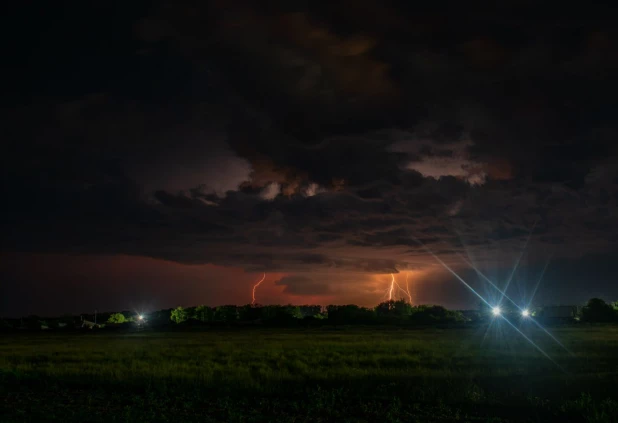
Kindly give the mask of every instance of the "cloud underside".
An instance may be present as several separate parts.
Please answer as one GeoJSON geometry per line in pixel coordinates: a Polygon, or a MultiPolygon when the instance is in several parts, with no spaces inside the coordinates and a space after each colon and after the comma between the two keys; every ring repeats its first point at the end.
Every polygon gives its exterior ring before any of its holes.
{"type": "Polygon", "coordinates": [[[513,181],[498,181],[476,186],[454,177],[425,178],[414,172],[403,170],[402,182],[396,185],[383,182],[357,189],[352,187],[310,196],[299,194],[288,197],[280,194],[272,198],[264,198],[261,192],[228,191],[224,197],[196,192],[176,194],[160,192],[151,200],[130,192],[122,194],[126,181],[115,187],[92,187],[84,191],[43,196],[23,198],[29,202],[28,214],[14,212],[3,238],[5,249],[15,251],[40,251],[142,255],[192,264],[208,263],[239,267],[252,271],[308,272],[326,270],[364,272],[381,274],[434,267],[438,263],[430,254],[435,254],[447,263],[461,263],[459,255],[482,261],[498,261],[518,255],[531,236],[530,248],[550,250],[559,257],[604,251],[616,242],[615,234],[606,230],[613,217],[604,211],[602,190],[597,198],[589,193],[556,190],[552,185],[524,189],[513,181]],[[580,202],[584,194],[589,206],[582,208],[580,202]]]}
{"type": "MultiPolygon", "coordinates": [[[[488,263],[499,263],[520,253],[529,236],[529,248],[563,257],[613,250],[618,240],[614,218],[618,198],[617,129],[612,112],[616,96],[616,39],[613,27],[598,19],[580,27],[565,15],[555,34],[546,32],[546,22],[506,17],[496,11],[474,17],[475,25],[463,25],[457,8],[440,24],[435,11],[396,10],[375,1],[348,2],[306,10],[297,6],[267,12],[242,2],[230,6],[215,1],[199,6],[170,1],[131,23],[140,52],[126,52],[138,71],[72,97],[63,91],[12,109],[9,125],[12,143],[0,160],[3,166],[2,251],[58,252],[142,255],[191,264],[212,263],[259,271],[302,272],[333,271],[384,274],[438,267],[432,252],[447,263],[461,263],[460,255],[488,263]],[[568,55],[556,46],[567,45],[568,55]]],[[[284,285],[289,292],[301,292],[302,281],[289,279],[284,285]]]]}

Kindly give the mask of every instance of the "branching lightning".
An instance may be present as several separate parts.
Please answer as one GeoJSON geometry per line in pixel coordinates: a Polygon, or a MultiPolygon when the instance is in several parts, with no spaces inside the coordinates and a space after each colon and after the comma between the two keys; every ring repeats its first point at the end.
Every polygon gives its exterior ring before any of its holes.
{"type": "Polygon", "coordinates": [[[406,289],[405,293],[407,294],[409,301],[410,304],[412,304],[412,297],[410,293],[409,286],[408,278],[410,273],[406,272],[406,289]]]}
{"type": "Polygon", "coordinates": [[[254,305],[256,301],[255,293],[260,284],[264,281],[265,277],[265,273],[264,273],[262,278],[253,286],[252,297],[252,303],[250,304],[254,305]]]}
{"type": "Polygon", "coordinates": [[[402,298],[408,297],[410,304],[412,304],[412,297],[409,290],[408,275],[406,272],[406,289],[403,289],[396,279],[393,273],[391,273],[391,280],[388,288],[385,295],[388,299],[388,301],[394,300],[394,295],[397,291],[402,293],[402,298]]]}

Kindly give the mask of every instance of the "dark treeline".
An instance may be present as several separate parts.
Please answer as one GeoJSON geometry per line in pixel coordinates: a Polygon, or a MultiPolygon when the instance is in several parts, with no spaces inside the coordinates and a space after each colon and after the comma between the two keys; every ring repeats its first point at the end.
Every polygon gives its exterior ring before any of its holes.
{"type": "MultiPolygon", "coordinates": [[[[211,308],[206,306],[200,306],[188,308],[178,307],[170,311],[170,320],[178,324],[193,321],[208,323],[233,323],[237,322],[278,323],[294,322],[301,320],[308,322],[316,322],[340,324],[367,324],[410,323],[414,322],[433,323],[437,322],[448,323],[463,322],[467,320],[462,312],[448,310],[442,306],[426,305],[413,306],[403,300],[383,302],[374,308],[361,307],[356,305],[331,305],[324,307],[316,305],[297,306],[293,305],[251,305],[239,306],[229,305],[211,308]]],[[[163,319],[166,317],[153,314],[151,318],[163,319]]]]}
{"type": "MultiPolygon", "coordinates": [[[[449,325],[481,323],[496,317],[486,305],[481,305],[478,310],[455,311],[436,305],[412,305],[402,299],[383,302],[372,308],[358,306],[353,304],[320,306],[316,305],[227,305],[212,307],[201,305],[193,307],[180,307],[141,314],[129,311],[49,318],[30,316],[18,319],[0,319],[0,329],[40,329],[97,328],[160,327],[177,327],[201,325],[268,325],[277,326],[320,325],[449,325]]],[[[572,306],[558,306],[540,307],[530,310],[529,317],[546,323],[593,322],[618,322],[618,302],[607,303],[601,299],[593,298],[582,307],[572,306]]],[[[522,319],[521,310],[503,307],[501,316],[510,319],[522,319]]]]}

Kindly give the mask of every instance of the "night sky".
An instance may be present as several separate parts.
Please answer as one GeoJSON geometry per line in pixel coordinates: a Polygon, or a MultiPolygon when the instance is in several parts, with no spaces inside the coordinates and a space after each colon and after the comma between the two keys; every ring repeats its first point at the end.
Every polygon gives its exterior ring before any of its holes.
{"type": "Polygon", "coordinates": [[[267,273],[257,292],[257,303],[333,304],[354,303],[371,307],[386,298],[392,272],[403,287],[407,278],[414,303],[438,303],[453,308],[475,308],[479,301],[432,256],[432,252],[486,297],[496,295],[466,261],[503,287],[517,300],[542,304],[580,304],[592,296],[618,300],[618,142],[618,32],[612,10],[565,3],[554,9],[531,2],[488,3],[473,9],[468,2],[447,3],[371,0],[321,2],[299,1],[168,1],[14,2],[6,12],[2,112],[0,235],[0,315],[55,314],[113,310],[150,310],[181,305],[249,304],[253,284],[267,273]]]}

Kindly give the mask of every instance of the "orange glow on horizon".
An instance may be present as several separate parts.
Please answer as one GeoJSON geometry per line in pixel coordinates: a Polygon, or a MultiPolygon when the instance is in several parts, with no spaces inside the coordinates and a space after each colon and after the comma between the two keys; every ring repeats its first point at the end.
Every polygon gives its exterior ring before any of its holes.
{"type": "MultiPolygon", "coordinates": [[[[331,271],[298,272],[314,282],[317,290],[303,285],[301,290],[279,283],[279,279],[297,272],[271,270],[267,275],[259,276],[259,269],[246,270],[239,267],[193,263],[189,264],[142,256],[114,255],[88,255],[15,253],[3,255],[0,261],[0,269],[10,274],[37,293],[30,304],[10,313],[43,313],[80,312],[84,309],[104,308],[117,309],[156,309],[180,306],[187,307],[199,305],[215,306],[229,304],[296,304],[355,304],[365,307],[375,307],[379,302],[404,299],[415,304],[443,302],[454,295],[451,282],[441,269],[431,267],[403,270],[403,279],[395,273],[383,273],[331,271]],[[56,291],[76,293],[77,302],[71,295],[51,306],[46,299],[56,291]],[[95,294],[86,288],[93,285],[103,287],[95,294]]],[[[451,301],[457,307],[463,300],[459,302],[451,301]]]]}

